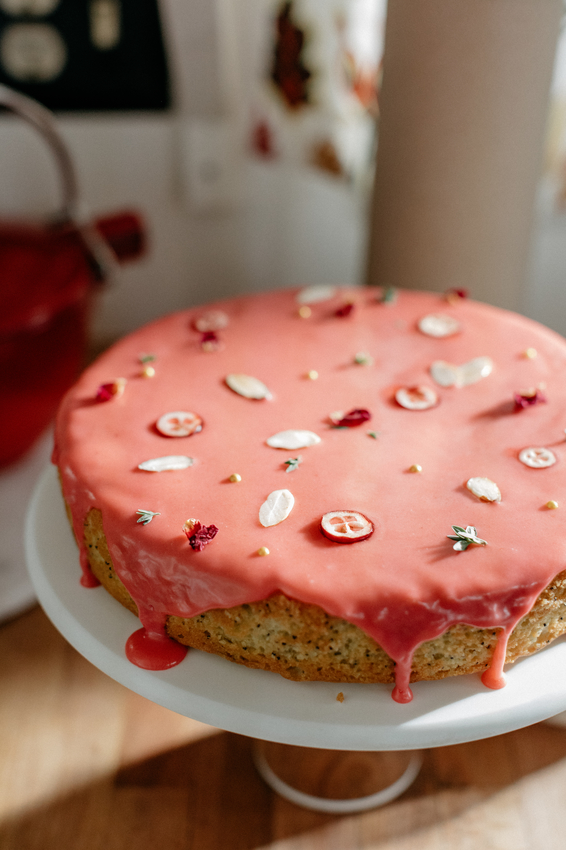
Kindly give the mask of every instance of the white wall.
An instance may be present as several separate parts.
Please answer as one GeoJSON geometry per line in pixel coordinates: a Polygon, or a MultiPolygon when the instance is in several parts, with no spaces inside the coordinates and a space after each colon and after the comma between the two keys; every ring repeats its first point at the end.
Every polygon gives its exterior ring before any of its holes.
{"type": "MultiPolygon", "coordinates": [[[[117,284],[102,297],[94,325],[96,336],[103,341],[128,331],[158,315],[206,300],[240,292],[321,281],[348,282],[360,279],[366,218],[357,196],[345,185],[334,178],[284,165],[268,166],[241,158],[235,163],[241,174],[238,194],[212,210],[195,203],[193,187],[187,177],[187,127],[226,123],[226,98],[217,63],[218,29],[214,5],[210,0],[168,0],[163,5],[177,107],[171,114],[62,114],[58,123],[75,161],[83,198],[94,215],[130,207],[140,210],[148,221],[149,253],[144,260],[123,268],[117,284]]],[[[0,117],[0,216],[45,214],[57,206],[57,185],[50,157],[31,129],[9,115],[0,117]]]]}
{"type": "MultiPolygon", "coordinates": [[[[129,331],[157,315],[217,297],[248,291],[319,282],[361,282],[365,265],[366,213],[363,198],[345,183],[324,174],[283,164],[269,165],[240,159],[240,193],[213,212],[195,204],[190,181],[187,177],[187,126],[224,126],[231,119],[225,74],[226,56],[218,62],[219,32],[215,4],[208,0],[163,0],[164,19],[170,51],[177,107],[173,113],[137,115],[60,115],[60,127],[76,162],[83,197],[95,215],[130,207],[139,209],[147,219],[150,249],[147,258],[122,270],[118,283],[103,296],[94,324],[95,335],[102,341],[129,331]]],[[[42,214],[56,207],[57,187],[48,154],[29,128],[10,117],[0,116],[0,216],[42,214]]],[[[566,288],[563,281],[566,264],[566,217],[548,213],[539,217],[531,282],[524,310],[566,334],[566,288]]]]}

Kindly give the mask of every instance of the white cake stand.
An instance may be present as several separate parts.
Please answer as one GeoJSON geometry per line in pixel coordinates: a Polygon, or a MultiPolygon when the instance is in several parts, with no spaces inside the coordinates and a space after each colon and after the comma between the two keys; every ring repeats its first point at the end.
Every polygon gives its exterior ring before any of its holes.
{"type": "Polygon", "coordinates": [[[35,593],[26,568],[26,560],[24,550],[24,523],[27,506],[36,484],[38,477],[48,463],[53,441],[50,428],[20,460],[0,469],[0,622],[12,619],[35,603],[35,593]]]}
{"type": "MultiPolygon", "coordinates": [[[[61,634],[85,657],[106,674],[142,696],[176,712],[225,730],[266,741],[312,748],[352,751],[414,750],[467,742],[505,733],[546,719],[566,709],[566,640],[559,639],[538,655],[518,661],[507,673],[507,686],[499,691],[487,690],[475,675],[413,685],[414,701],[404,706],[391,700],[391,686],[293,682],[274,674],[237,665],[210,654],[192,649],[180,666],[157,673],[137,668],[126,659],[124,648],[127,638],[140,624],[102,588],[86,589],[80,585],[77,550],[66,518],[54,467],[48,467],[40,478],[30,504],[26,524],[26,554],[30,575],[39,601],[61,634]],[[340,690],[345,701],[336,701],[340,690]]],[[[275,790],[299,804],[325,811],[340,812],[358,811],[386,802],[404,791],[418,774],[419,756],[415,756],[398,782],[375,795],[353,800],[323,800],[301,793],[275,777],[257,749],[255,762],[262,776],[275,790]]]]}

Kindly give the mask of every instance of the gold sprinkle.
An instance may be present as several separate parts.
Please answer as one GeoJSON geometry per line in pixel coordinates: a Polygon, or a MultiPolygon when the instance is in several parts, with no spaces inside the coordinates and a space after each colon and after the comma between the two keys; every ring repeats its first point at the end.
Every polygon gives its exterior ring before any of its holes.
{"type": "Polygon", "coordinates": [[[553,500],[551,500],[546,503],[545,507],[548,509],[557,509],[559,506],[557,502],[553,500]]]}
{"type": "Polygon", "coordinates": [[[312,311],[310,307],[308,305],[304,305],[299,308],[298,313],[300,317],[304,319],[308,318],[312,315],[312,311]]]}
{"type": "Polygon", "coordinates": [[[533,359],[537,357],[538,353],[536,349],[532,347],[528,347],[524,352],[524,356],[528,359],[533,359]]]}
{"type": "Polygon", "coordinates": [[[306,373],[306,378],[313,381],[318,379],[319,375],[319,373],[315,370],[311,370],[306,373]]]}
{"type": "Polygon", "coordinates": [[[257,554],[260,556],[266,556],[270,554],[269,550],[267,547],[263,546],[258,549],[257,554]]]}
{"type": "Polygon", "coordinates": [[[229,481],[233,483],[241,482],[242,478],[240,474],[236,473],[230,474],[229,481]]]}
{"type": "Polygon", "coordinates": [[[336,701],[343,703],[345,698],[343,692],[341,692],[337,694],[336,701]]]}
{"type": "Polygon", "coordinates": [[[460,297],[457,293],[453,292],[447,292],[445,295],[446,300],[449,304],[454,305],[460,302],[460,297]]]}
{"type": "Polygon", "coordinates": [[[422,472],[422,466],[419,464],[414,464],[407,470],[411,473],[418,473],[422,472]]]}
{"type": "Polygon", "coordinates": [[[150,365],[146,365],[142,370],[141,375],[146,378],[151,378],[155,376],[155,369],[154,367],[150,365]]]}

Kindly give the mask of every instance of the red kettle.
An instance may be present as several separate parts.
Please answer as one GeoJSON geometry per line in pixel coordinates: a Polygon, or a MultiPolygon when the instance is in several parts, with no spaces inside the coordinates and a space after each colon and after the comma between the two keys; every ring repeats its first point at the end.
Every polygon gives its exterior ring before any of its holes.
{"type": "Polygon", "coordinates": [[[140,216],[134,212],[126,212],[93,221],[83,219],[79,207],[77,182],[72,160],[59,132],[53,114],[35,101],[0,84],[0,104],[30,122],[48,143],[56,161],[63,196],[61,211],[48,221],[0,221],[0,467],[22,457],[50,423],[62,395],[73,382],[84,363],[88,336],[88,325],[93,295],[103,282],[111,277],[118,263],[140,256],[145,246],[145,231],[140,216]]]}

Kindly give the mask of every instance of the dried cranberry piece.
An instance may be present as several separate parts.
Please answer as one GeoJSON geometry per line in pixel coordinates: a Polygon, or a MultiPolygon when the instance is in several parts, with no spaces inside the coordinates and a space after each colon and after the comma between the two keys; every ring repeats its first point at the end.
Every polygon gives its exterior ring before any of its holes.
{"type": "Polygon", "coordinates": [[[354,303],[350,302],[347,302],[336,310],[335,315],[339,317],[345,317],[351,314],[354,309],[354,303]]]}
{"type": "Polygon", "coordinates": [[[216,535],[219,529],[215,525],[205,526],[198,521],[187,521],[184,530],[191,548],[195,551],[201,551],[216,535]]]}
{"type": "Polygon", "coordinates": [[[468,298],[469,294],[468,290],[464,288],[449,288],[446,292],[447,297],[452,295],[458,298],[463,299],[468,298]]]}
{"type": "Polygon", "coordinates": [[[514,394],[514,398],[515,410],[518,411],[539,403],[546,403],[546,397],[537,389],[532,390],[525,390],[514,394]]]}
{"type": "Polygon", "coordinates": [[[97,390],[96,396],[96,400],[100,402],[106,402],[119,397],[123,394],[126,383],[126,379],[122,378],[118,378],[111,382],[100,385],[97,390]]]}
{"type": "Polygon", "coordinates": [[[358,426],[371,419],[371,413],[366,409],[353,409],[343,416],[341,419],[333,420],[333,424],[337,427],[353,427],[358,426]]]}

